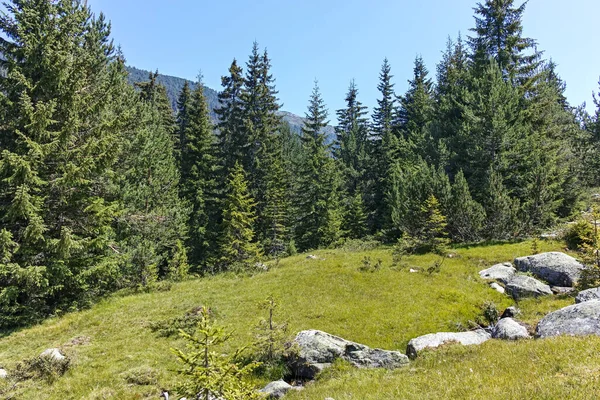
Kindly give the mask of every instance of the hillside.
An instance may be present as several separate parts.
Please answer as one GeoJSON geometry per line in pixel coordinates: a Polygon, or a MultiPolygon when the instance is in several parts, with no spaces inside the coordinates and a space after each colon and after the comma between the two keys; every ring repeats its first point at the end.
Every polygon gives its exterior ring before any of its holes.
{"type": "MultiPolygon", "coordinates": [[[[157,81],[166,87],[167,93],[172,106],[175,110],[177,102],[177,98],[187,80],[193,90],[196,87],[197,83],[181,78],[167,75],[159,74],[157,81]]],[[[278,114],[288,123],[293,131],[299,134],[304,123],[304,118],[286,111],[282,111],[278,114]]],[[[215,122],[216,118],[214,110],[218,105],[218,91],[205,86],[204,93],[208,102],[211,117],[215,122]]],[[[129,82],[133,84],[139,82],[147,81],[150,71],[143,70],[129,66],[127,70],[129,74],[129,82]]],[[[332,143],[335,137],[334,129],[331,125],[325,128],[329,143],[332,143]]]]}
{"type": "MultiPolygon", "coordinates": [[[[530,253],[531,242],[520,243],[455,249],[456,257],[447,260],[440,274],[411,273],[407,269],[392,267],[390,248],[359,251],[348,249],[318,251],[314,260],[304,254],[282,260],[267,272],[249,277],[222,275],[175,284],[169,291],[114,296],[87,310],[48,320],[41,325],[16,332],[0,340],[0,365],[10,370],[18,361],[35,356],[48,347],[59,347],[72,360],[70,370],[52,384],[42,381],[29,381],[19,384],[13,394],[15,399],[157,399],[161,388],[169,389],[174,386],[178,364],[170,349],[184,345],[177,339],[160,337],[148,328],[151,323],[177,317],[200,305],[210,306],[220,323],[234,329],[234,346],[253,341],[254,328],[263,313],[257,304],[272,293],[282,305],[278,319],[288,321],[290,338],[303,329],[318,329],[374,347],[404,351],[410,338],[437,331],[455,330],[479,319],[485,302],[493,301],[500,310],[514,303],[511,299],[492,290],[477,275],[481,267],[530,253]],[[359,268],[365,258],[382,259],[383,267],[377,272],[360,272],[359,268]]],[[[598,382],[600,338],[563,338],[516,342],[492,341],[473,347],[450,346],[421,356],[408,367],[395,371],[357,370],[343,363],[326,372],[305,390],[285,397],[292,399],[346,399],[501,398],[593,398],[598,395],[598,382]]],[[[548,297],[521,301],[522,319],[533,326],[544,314],[575,302],[572,298],[548,297]]],[[[430,255],[409,257],[406,261],[414,268],[426,268],[435,259],[430,255]]],[[[540,250],[559,250],[560,243],[543,242],[540,250]]],[[[257,387],[265,384],[265,378],[256,377],[257,387]]]]}

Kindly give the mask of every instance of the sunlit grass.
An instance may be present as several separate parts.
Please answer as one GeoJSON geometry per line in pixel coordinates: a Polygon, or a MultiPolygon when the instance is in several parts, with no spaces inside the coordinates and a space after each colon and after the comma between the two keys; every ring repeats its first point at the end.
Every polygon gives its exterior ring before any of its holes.
{"type": "MultiPolygon", "coordinates": [[[[61,347],[73,360],[73,368],[51,386],[41,382],[22,383],[16,398],[37,399],[134,399],[157,398],[161,388],[172,388],[176,378],[177,362],[169,349],[181,345],[177,338],[160,338],[148,328],[148,323],[179,316],[199,305],[211,306],[218,321],[236,330],[231,346],[245,345],[253,340],[253,328],[261,318],[260,302],[272,293],[280,302],[280,319],[288,320],[290,336],[303,329],[318,329],[375,347],[405,351],[407,342],[413,337],[439,331],[452,331],[478,320],[483,304],[494,301],[500,311],[513,303],[512,299],[496,292],[478,278],[478,271],[494,263],[508,261],[531,252],[531,242],[455,248],[451,252],[457,256],[445,260],[440,273],[430,275],[424,272],[410,273],[410,268],[425,270],[437,259],[434,255],[414,256],[404,259],[401,266],[392,266],[391,248],[360,252],[325,250],[313,253],[320,259],[307,259],[305,254],[271,263],[271,271],[250,277],[217,276],[175,284],[171,291],[112,297],[86,311],[70,314],[18,332],[0,340],[0,367],[12,367],[20,360],[37,355],[47,347],[61,347]],[[364,257],[370,257],[372,263],[382,260],[383,268],[373,273],[358,271],[364,257]],[[131,376],[137,373],[148,374],[159,383],[144,385],[132,383],[131,376]],[[66,346],[74,337],[88,336],[91,343],[78,346],[66,346]]],[[[520,382],[524,393],[534,393],[536,387],[569,382],[598,383],[599,359],[588,361],[588,349],[600,350],[599,339],[565,339],[516,343],[492,342],[479,347],[466,349],[452,347],[420,358],[408,368],[400,371],[358,371],[341,366],[306,391],[290,398],[381,399],[406,398],[468,398],[470,392],[493,397],[507,392],[509,397],[520,398],[520,392],[506,383],[512,380],[520,382]]],[[[522,301],[523,319],[533,325],[546,313],[572,303],[572,298],[546,299],[522,301]]],[[[560,243],[541,242],[541,251],[560,250],[560,243]]]]}

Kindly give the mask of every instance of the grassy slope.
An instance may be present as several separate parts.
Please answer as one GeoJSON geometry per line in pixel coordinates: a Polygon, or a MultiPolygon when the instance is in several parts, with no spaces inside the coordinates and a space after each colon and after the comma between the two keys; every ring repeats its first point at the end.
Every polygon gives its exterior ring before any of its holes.
{"type": "MultiPolygon", "coordinates": [[[[391,255],[388,248],[365,252],[323,251],[316,253],[322,260],[307,260],[304,255],[283,260],[269,272],[248,278],[220,276],[176,284],[171,291],[111,298],[87,311],[71,314],[13,334],[0,340],[0,366],[11,368],[18,361],[38,354],[47,347],[61,347],[73,360],[73,368],[51,386],[41,381],[22,385],[16,398],[39,399],[132,399],[157,398],[160,387],[173,387],[177,362],[168,349],[181,344],[175,339],[159,338],[147,328],[147,323],[181,315],[197,305],[209,305],[216,313],[218,320],[236,330],[235,345],[247,344],[252,338],[252,327],[261,318],[257,303],[271,293],[281,300],[281,314],[286,316],[292,333],[305,329],[319,329],[371,346],[404,351],[407,341],[414,337],[432,332],[454,330],[458,324],[465,325],[481,313],[480,306],[486,301],[492,300],[501,308],[513,304],[510,299],[491,290],[478,277],[477,272],[484,267],[530,253],[530,243],[457,249],[458,258],[446,260],[441,273],[431,276],[391,268],[391,255]],[[158,384],[143,386],[127,383],[123,374],[141,367],[152,369],[158,373],[158,384]],[[363,256],[384,260],[384,269],[374,273],[358,272],[363,256]],[[91,343],[79,346],[64,346],[77,336],[89,336],[91,343]]],[[[292,395],[290,399],[320,399],[330,396],[336,399],[440,398],[497,397],[504,393],[507,398],[537,397],[541,398],[590,397],[600,385],[600,338],[561,339],[520,343],[490,342],[475,348],[452,347],[426,355],[401,371],[357,371],[340,365],[302,393],[292,395]]],[[[520,303],[526,322],[534,324],[546,313],[573,303],[572,299],[547,298],[520,303]]],[[[433,256],[409,257],[409,265],[426,268],[433,262],[433,256]]],[[[554,243],[541,243],[543,251],[559,249],[561,245],[554,243]]]]}

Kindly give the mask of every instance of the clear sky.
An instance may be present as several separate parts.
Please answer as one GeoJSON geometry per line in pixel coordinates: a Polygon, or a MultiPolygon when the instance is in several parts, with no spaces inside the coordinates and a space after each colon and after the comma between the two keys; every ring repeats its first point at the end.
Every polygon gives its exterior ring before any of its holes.
{"type": "MultiPolygon", "coordinates": [[[[95,12],[103,11],[112,22],[114,42],[121,45],[129,65],[194,80],[201,69],[207,86],[220,90],[220,77],[225,74],[234,57],[245,64],[254,40],[269,51],[280,99],[285,110],[304,115],[314,79],[318,80],[332,120],[336,109],[341,108],[349,82],[354,78],[358,86],[360,100],[371,109],[376,104],[378,75],[384,56],[390,60],[397,93],[403,93],[411,76],[414,58],[418,54],[422,55],[433,76],[449,35],[455,37],[460,30],[465,37],[474,23],[472,10],[477,0],[171,0],[88,0],[89,4],[95,12]]],[[[586,102],[591,110],[592,91],[597,91],[600,72],[600,53],[598,49],[600,0],[530,0],[524,18],[524,35],[538,40],[539,49],[558,64],[558,72],[567,83],[567,97],[573,106],[586,102]]]]}

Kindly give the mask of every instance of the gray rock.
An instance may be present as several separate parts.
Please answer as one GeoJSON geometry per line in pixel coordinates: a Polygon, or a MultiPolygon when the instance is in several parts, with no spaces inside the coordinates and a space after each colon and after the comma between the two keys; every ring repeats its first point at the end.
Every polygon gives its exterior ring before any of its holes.
{"type": "Polygon", "coordinates": [[[577,304],[582,303],[587,301],[600,299],[600,287],[598,288],[594,288],[582,291],[576,296],[576,300],[575,300],[577,304]]]}
{"type": "Polygon", "coordinates": [[[280,381],[275,381],[270,383],[258,392],[264,393],[268,399],[280,399],[284,397],[289,391],[294,390],[300,390],[304,388],[290,385],[286,382],[282,380],[278,380],[280,381]]]}
{"type": "Polygon", "coordinates": [[[566,254],[558,252],[551,252],[531,256],[516,258],[514,262],[518,270],[525,272],[530,272],[537,277],[544,280],[552,285],[562,287],[573,287],[579,279],[584,266],[574,258],[566,254]]]}
{"type": "Polygon", "coordinates": [[[505,293],[505,289],[497,283],[494,282],[490,284],[490,287],[500,293],[503,294],[505,293]]]}
{"type": "Polygon", "coordinates": [[[480,271],[479,274],[482,279],[492,280],[496,280],[506,284],[517,272],[515,268],[509,263],[505,263],[501,264],[497,264],[487,269],[480,271]]]}
{"type": "Polygon", "coordinates": [[[506,308],[500,318],[502,319],[505,318],[513,318],[520,314],[520,310],[513,306],[506,308]]]}
{"type": "Polygon", "coordinates": [[[523,326],[513,319],[511,318],[503,318],[495,325],[492,331],[492,338],[496,339],[509,340],[513,340],[526,339],[530,338],[527,328],[523,326]]]}
{"type": "Polygon", "coordinates": [[[305,258],[313,260],[317,260],[318,258],[317,256],[313,255],[309,255],[305,258]]]}
{"type": "Polygon", "coordinates": [[[480,330],[467,332],[453,333],[446,332],[430,334],[418,337],[409,341],[407,348],[407,354],[411,359],[415,359],[418,355],[419,352],[427,348],[436,348],[444,344],[455,342],[465,346],[472,345],[477,345],[485,342],[491,339],[491,334],[481,328],[480,330]]]}
{"type": "Polygon", "coordinates": [[[408,365],[408,357],[400,352],[372,349],[364,345],[348,341],[318,330],[307,330],[299,333],[293,341],[299,346],[299,355],[291,362],[291,367],[296,376],[304,378],[311,379],[319,372],[330,365],[337,359],[341,358],[360,368],[387,368],[392,369],[408,365]]]}
{"type": "Polygon", "coordinates": [[[571,287],[566,287],[552,286],[551,288],[552,292],[556,295],[567,295],[571,294],[575,292],[575,288],[571,287]]]}
{"type": "Polygon", "coordinates": [[[40,355],[41,358],[47,358],[52,361],[57,362],[62,362],[66,360],[66,357],[61,353],[59,349],[55,348],[51,348],[42,352],[40,355]]]}
{"type": "Polygon", "coordinates": [[[550,287],[534,278],[528,276],[516,275],[509,281],[505,287],[506,291],[516,300],[529,297],[537,297],[545,295],[551,295],[552,291],[550,287]]]}
{"type": "Polygon", "coordinates": [[[6,379],[8,376],[8,372],[4,369],[0,368],[0,379],[6,379]]]}
{"type": "Polygon", "coordinates": [[[549,314],[540,321],[536,330],[536,334],[541,338],[564,335],[576,336],[595,335],[600,336],[600,300],[590,300],[585,302],[569,306],[549,314]]]}

